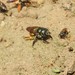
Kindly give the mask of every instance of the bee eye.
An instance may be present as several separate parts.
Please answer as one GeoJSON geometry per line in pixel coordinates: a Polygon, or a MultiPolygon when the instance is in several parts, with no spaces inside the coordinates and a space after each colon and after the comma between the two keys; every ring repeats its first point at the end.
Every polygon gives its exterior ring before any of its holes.
{"type": "Polygon", "coordinates": [[[46,35],[50,35],[50,32],[48,31],[47,30],[46,35]]]}

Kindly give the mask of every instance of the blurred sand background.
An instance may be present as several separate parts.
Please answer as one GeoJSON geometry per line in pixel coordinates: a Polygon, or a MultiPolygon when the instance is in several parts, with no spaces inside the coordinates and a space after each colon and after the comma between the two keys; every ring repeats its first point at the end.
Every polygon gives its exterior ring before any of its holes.
{"type": "MultiPolygon", "coordinates": [[[[75,65],[75,1],[73,0],[53,0],[55,1],[49,0],[31,0],[33,1],[37,2],[36,3],[29,7],[24,7],[19,13],[16,8],[11,9],[9,12],[10,14],[12,11],[12,16],[6,16],[1,13],[0,14],[0,75],[67,75],[67,71],[73,66],[75,65]],[[24,39],[24,37],[29,35],[29,34],[26,30],[26,28],[29,26],[39,26],[43,27],[48,28],[51,33],[53,40],[47,40],[51,43],[47,44],[46,44],[41,41],[36,42],[36,43],[33,48],[32,45],[33,40],[28,40],[28,41],[24,39]],[[70,32],[70,38],[68,39],[63,39],[63,40],[58,37],[58,35],[63,28],[67,28],[70,32]],[[52,71],[54,68],[62,70],[63,71],[58,74],[57,74],[52,71]],[[73,49],[73,51],[69,51],[69,47],[72,47],[73,49]]],[[[8,0],[0,0],[1,1],[5,3],[8,9],[10,9],[13,5],[13,3],[9,4],[6,1],[8,0]]],[[[75,66],[72,71],[74,70],[75,72],[75,66]]],[[[75,75],[74,73],[73,75],[75,75]]]]}

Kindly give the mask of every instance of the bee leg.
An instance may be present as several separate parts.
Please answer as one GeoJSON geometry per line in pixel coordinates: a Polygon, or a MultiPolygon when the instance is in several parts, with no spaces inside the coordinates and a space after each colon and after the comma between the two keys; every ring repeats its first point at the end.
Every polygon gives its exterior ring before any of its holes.
{"type": "Polygon", "coordinates": [[[49,37],[53,40],[52,36],[50,35],[49,37]]]}
{"type": "Polygon", "coordinates": [[[23,37],[27,40],[33,40],[35,38],[31,36],[26,36],[28,37],[23,37]]]}
{"type": "Polygon", "coordinates": [[[35,38],[32,45],[33,47],[34,45],[37,41],[38,40],[35,36],[35,38]]]}
{"type": "Polygon", "coordinates": [[[48,44],[50,43],[46,40],[43,40],[44,43],[48,44]]]}

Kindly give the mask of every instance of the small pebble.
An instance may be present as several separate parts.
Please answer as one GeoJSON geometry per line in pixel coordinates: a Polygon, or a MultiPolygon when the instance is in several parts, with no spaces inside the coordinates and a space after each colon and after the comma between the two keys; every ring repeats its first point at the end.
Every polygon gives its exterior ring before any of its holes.
{"type": "Polygon", "coordinates": [[[0,22],[4,20],[5,18],[5,17],[1,12],[0,14],[0,22]]]}
{"type": "Polygon", "coordinates": [[[38,18],[38,14],[34,11],[30,9],[27,11],[27,12],[26,16],[29,17],[36,19],[38,18]]]}
{"type": "Polygon", "coordinates": [[[3,21],[2,21],[0,26],[3,27],[5,26],[5,22],[3,21]]]}
{"type": "Polygon", "coordinates": [[[3,38],[0,38],[0,42],[4,41],[3,40],[3,38]]]}
{"type": "Polygon", "coordinates": [[[55,3],[59,0],[51,0],[55,3]]]}
{"type": "Polygon", "coordinates": [[[32,5],[33,7],[37,7],[45,2],[43,1],[45,0],[31,0],[32,5]]]}
{"type": "Polygon", "coordinates": [[[71,47],[68,48],[70,53],[71,52],[73,51],[73,48],[71,47]]]}

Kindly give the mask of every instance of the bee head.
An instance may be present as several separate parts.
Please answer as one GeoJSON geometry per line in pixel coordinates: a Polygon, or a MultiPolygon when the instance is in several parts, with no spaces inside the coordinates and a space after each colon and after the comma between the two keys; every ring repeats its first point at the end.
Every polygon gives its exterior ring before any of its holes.
{"type": "Polygon", "coordinates": [[[50,35],[51,34],[47,29],[46,35],[50,35]]]}
{"type": "Polygon", "coordinates": [[[51,35],[49,34],[51,34],[47,29],[46,34],[46,36],[49,38],[53,39],[51,35]]]}

